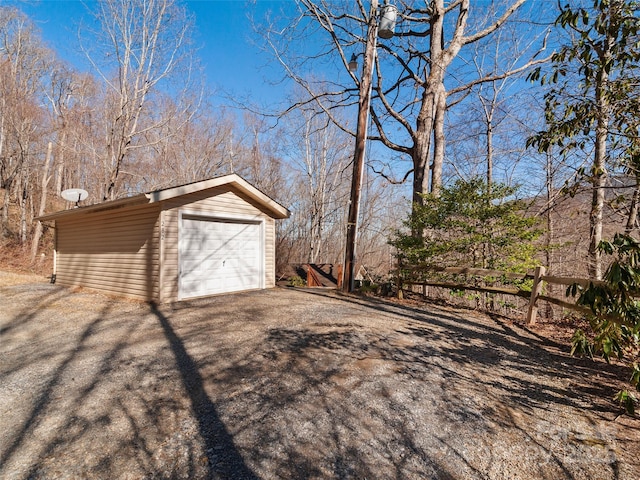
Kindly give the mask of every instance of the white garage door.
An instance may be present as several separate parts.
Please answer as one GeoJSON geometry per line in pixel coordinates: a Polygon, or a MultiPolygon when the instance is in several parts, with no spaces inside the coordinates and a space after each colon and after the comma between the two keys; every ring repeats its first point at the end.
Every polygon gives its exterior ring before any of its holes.
{"type": "Polygon", "coordinates": [[[253,223],[183,216],[180,230],[179,253],[180,272],[179,279],[180,298],[186,298],[259,288],[263,288],[263,248],[262,223],[253,223]]]}

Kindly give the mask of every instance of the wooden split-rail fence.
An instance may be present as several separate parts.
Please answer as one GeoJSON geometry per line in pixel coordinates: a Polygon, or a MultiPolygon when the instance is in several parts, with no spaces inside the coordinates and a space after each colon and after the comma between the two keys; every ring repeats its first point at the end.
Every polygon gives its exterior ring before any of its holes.
{"type": "Polygon", "coordinates": [[[543,294],[545,283],[563,285],[567,286],[577,284],[586,287],[591,283],[596,284],[604,282],[589,279],[546,275],[546,268],[542,266],[536,268],[533,274],[520,274],[495,270],[460,267],[442,267],[431,266],[425,267],[399,268],[397,278],[398,294],[402,295],[403,285],[421,285],[425,296],[428,286],[445,288],[456,290],[468,290],[517,296],[528,300],[528,307],[525,319],[526,323],[530,325],[536,322],[539,301],[546,301],[552,304],[584,313],[590,312],[589,308],[554,297],[548,296],[543,294]],[[489,278],[516,280],[533,280],[531,291],[525,290],[512,286],[470,285],[465,283],[428,280],[424,274],[429,273],[450,274],[489,278]],[[403,278],[407,273],[414,277],[424,277],[417,280],[403,278]]]}

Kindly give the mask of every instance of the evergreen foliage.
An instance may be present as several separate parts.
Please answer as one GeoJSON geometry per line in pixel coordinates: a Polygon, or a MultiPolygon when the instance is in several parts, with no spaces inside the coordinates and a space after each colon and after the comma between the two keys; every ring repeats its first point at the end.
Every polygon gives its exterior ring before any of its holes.
{"type": "MultiPolygon", "coordinates": [[[[637,114],[639,106],[637,92],[637,72],[640,65],[640,44],[637,39],[640,34],[640,5],[637,1],[621,0],[593,0],[591,8],[584,8],[585,2],[562,4],[555,25],[565,30],[570,37],[569,42],[553,54],[551,70],[544,74],[540,66],[528,76],[532,80],[553,85],[545,97],[545,113],[546,129],[531,137],[526,144],[537,147],[540,152],[548,152],[556,145],[562,155],[593,155],[590,168],[579,167],[574,180],[578,182],[585,180],[590,184],[593,194],[590,215],[589,275],[600,280],[602,273],[601,253],[597,248],[602,238],[605,191],[611,168],[633,164],[633,154],[637,149],[628,147],[637,140],[637,114]]],[[[575,191],[579,183],[567,184],[569,192],[575,191]]]]}
{"type": "Polygon", "coordinates": [[[483,180],[477,178],[467,182],[460,180],[450,187],[443,188],[439,196],[426,194],[422,205],[415,205],[413,211],[405,222],[406,230],[396,232],[390,243],[396,248],[399,261],[405,265],[436,264],[440,266],[462,266],[495,269],[516,272],[525,272],[536,265],[534,255],[538,248],[535,241],[542,234],[537,218],[526,216],[524,202],[513,199],[517,189],[501,184],[492,184],[490,189],[483,180]]]}
{"type": "MultiPolygon", "coordinates": [[[[631,359],[632,367],[631,384],[640,392],[640,367],[638,363],[638,354],[640,346],[640,302],[637,297],[640,290],[640,243],[629,235],[616,234],[612,242],[604,241],[599,244],[599,249],[606,254],[614,257],[605,273],[602,283],[590,283],[585,289],[576,284],[569,287],[567,294],[573,296],[579,294],[576,304],[589,307],[591,314],[589,318],[591,336],[580,330],[576,331],[573,338],[572,354],[585,355],[591,357],[597,354],[609,362],[612,357],[631,359]]],[[[634,395],[627,390],[622,390],[615,397],[629,413],[633,413],[637,401],[634,395]]]]}
{"type": "Polygon", "coordinates": [[[569,4],[562,6],[555,24],[572,34],[571,43],[562,46],[552,57],[551,70],[545,73],[542,66],[535,69],[527,76],[530,80],[553,85],[545,97],[545,117],[547,129],[536,134],[528,140],[528,145],[538,147],[540,152],[547,152],[551,146],[558,146],[564,154],[576,149],[587,149],[594,141],[593,135],[601,125],[597,122],[604,118],[609,139],[617,143],[633,140],[624,134],[630,123],[634,125],[639,105],[637,97],[637,69],[640,64],[640,44],[637,39],[640,34],[640,2],[623,0],[594,0],[592,8],[575,7],[569,4]]]}

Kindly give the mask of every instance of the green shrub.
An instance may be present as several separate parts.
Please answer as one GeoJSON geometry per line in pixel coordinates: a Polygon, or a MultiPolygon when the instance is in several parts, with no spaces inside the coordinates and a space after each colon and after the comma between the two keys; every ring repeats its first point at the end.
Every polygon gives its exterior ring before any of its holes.
{"type": "MultiPolygon", "coordinates": [[[[592,335],[587,335],[583,330],[577,330],[573,338],[572,354],[592,357],[598,354],[608,362],[613,357],[630,360],[632,367],[630,382],[634,388],[640,392],[640,368],[637,361],[640,344],[640,303],[636,297],[640,291],[640,243],[628,235],[616,234],[612,242],[602,241],[598,247],[601,252],[614,257],[605,273],[602,284],[591,282],[586,289],[575,283],[567,289],[567,296],[579,295],[576,303],[590,308],[589,323],[592,335]]],[[[634,411],[637,399],[629,390],[622,390],[614,397],[631,415],[634,411]]]]}
{"type": "Polygon", "coordinates": [[[469,267],[493,269],[524,273],[538,265],[534,257],[538,250],[536,242],[543,232],[538,226],[539,219],[526,215],[526,204],[514,199],[518,189],[500,184],[492,184],[490,189],[482,179],[474,179],[470,181],[457,181],[453,186],[442,189],[439,196],[424,195],[422,204],[415,204],[412,212],[404,223],[405,231],[397,230],[389,242],[396,249],[398,260],[404,265],[432,264],[442,266],[453,266],[464,265],[469,267]]]}
{"type": "Polygon", "coordinates": [[[293,287],[305,287],[306,285],[306,281],[301,277],[297,275],[293,275],[289,280],[289,285],[293,287]]]}

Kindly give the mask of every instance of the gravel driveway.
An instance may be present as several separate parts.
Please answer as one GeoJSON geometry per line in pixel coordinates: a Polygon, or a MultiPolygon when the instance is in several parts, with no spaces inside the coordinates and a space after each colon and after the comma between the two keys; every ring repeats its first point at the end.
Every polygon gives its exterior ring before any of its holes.
{"type": "Polygon", "coordinates": [[[621,416],[609,399],[627,372],[567,356],[566,349],[530,331],[472,313],[429,306],[424,309],[340,296],[332,292],[279,289],[230,295],[159,307],[82,292],[74,292],[42,282],[9,285],[0,279],[0,479],[50,478],[319,479],[331,478],[350,479],[640,479],[640,419],[621,416]]]}

